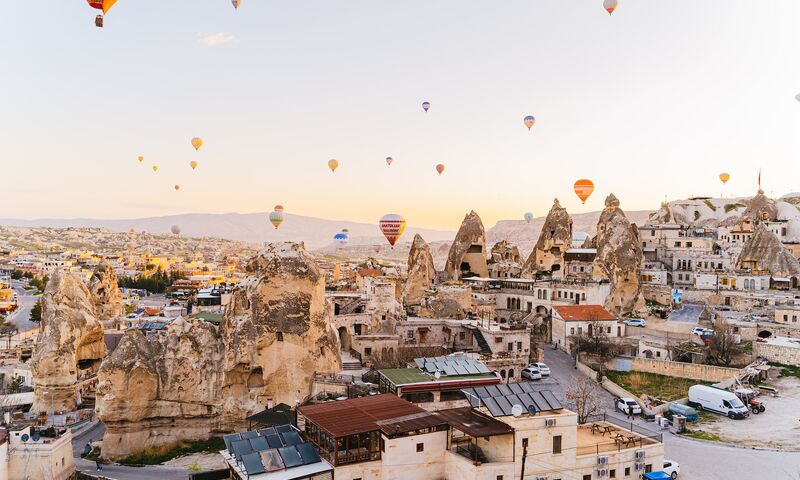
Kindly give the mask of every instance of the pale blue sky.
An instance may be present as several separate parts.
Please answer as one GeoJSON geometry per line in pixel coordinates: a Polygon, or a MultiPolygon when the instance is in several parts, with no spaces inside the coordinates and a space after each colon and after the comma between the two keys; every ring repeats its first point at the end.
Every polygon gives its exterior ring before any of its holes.
{"type": "Polygon", "coordinates": [[[120,0],[107,16],[104,30],[93,27],[94,11],[82,0],[45,0],[37,2],[5,1],[0,18],[0,159],[4,180],[4,217],[135,217],[190,212],[261,212],[280,202],[291,213],[375,223],[384,212],[402,213],[413,226],[455,229],[469,209],[479,211],[488,227],[500,219],[519,219],[526,210],[543,216],[556,196],[572,213],[601,209],[604,196],[614,191],[625,209],[655,209],[664,196],[718,195],[723,191],[716,175],[725,169],[733,175],[724,192],[730,195],[753,194],[759,166],[764,170],[765,191],[778,195],[800,188],[800,102],[800,3],[796,0],[745,1],[717,0],[692,1],[624,0],[611,18],[602,10],[602,0],[416,1],[291,1],[245,0],[238,12],[225,0],[120,0]],[[598,187],[586,205],[579,204],[571,185],[579,177],[592,178],[598,187]],[[535,114],[538,122],[530,134],[521,122],[526,114],[535,114]],[[202,136],[206,145],[196,154],[188,143],[192,136],[202,136]],[[214,34],[231,41],[210,46],[200,40],[214,34]],[[325,166],[331,157],[342,163],[334,175],[325,166]],[[433,169],[440,161],[448,168],[440,178],[433,169]],[[425,115],[419,104],[430,100],[432,109],[425,115]],[[194,173],[187,165],[193,158],[201,163],[194,173]],[[383,161],[388,154],[396,159],[390,168],[383,161]]]}

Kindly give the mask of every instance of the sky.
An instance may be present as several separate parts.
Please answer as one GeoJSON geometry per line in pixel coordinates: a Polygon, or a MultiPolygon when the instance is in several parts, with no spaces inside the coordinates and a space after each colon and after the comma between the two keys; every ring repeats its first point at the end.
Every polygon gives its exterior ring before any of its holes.
{"type": "Polygon", "coordinates": [[[400,213],[415,227],[455,229],[469,210],[478,211],[487,227],[502,219],[521,219],[526,211],[545,216],[555,197],[572,213],[600,210],[607,195],[613,192],[626,210],[655,210],[666,197],[754,195],[759,168],[766,193],[777,196],[800,189],[800,67],[800,3],[796,0],[666,2],[662,0],[622,0],[612,17],[602,9],[602,0],[542,1],[305,0],[301,1],[244,0],[236,12],[228,0],[120,0],[106,16],[104,29],[93,27],[95,12],[82,0],[46,0],[35,2],[5,2],[0,20],[0,165],[4,218],[127,218],[188,213],[260,212],[282,203],[287,213],[374,223],[385,213],[400,213]],[[571,187],[578,178],[592,178],[597,189],[583,206],[571,187]],[[521,120],[529,113],[538,120],[530,133],[521,120]],[[206,142],[197,153],[189,143],[194,135],[206,142]],[[341,162],[335,174],[326,167],[331,157],[341,162]],[[728,171],[732,179],[723,187],[717,176],[728,171]],[[434,171],[439,162],[447,166],[443,176],[434,171]],[[422,111],[422,101],[432,102],[430,112],[422,111]]]}

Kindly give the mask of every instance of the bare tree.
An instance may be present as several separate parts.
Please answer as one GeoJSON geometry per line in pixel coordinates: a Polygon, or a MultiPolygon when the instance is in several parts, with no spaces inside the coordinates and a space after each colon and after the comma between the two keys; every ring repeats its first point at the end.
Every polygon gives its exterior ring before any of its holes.
{"type": "Polygon", "coordinates": [[[596,390],[598,388],[596,384],[584,376],[579,376],[574,384],[565,393],[565,398],[575,404],[575,411],[577,418],[579,424],[585,424],[589,417],[603,412],[603,407],[601,399],[596,390]]]}
{"type": "Polygon", "coordinates": [[[612,340],[608,335],[602,322],[595,320],[591,320],[586,333],[575,338],[576,348],[581,352],[595,355],[599,357],[604,363],[618,355],[620,350],[619,345],[612,340]]]}
{"type": "Polygon", "coordinates": [[[736,338],[731,329],[727,321],[723,318],[718,317],[714,324],[714,332],[706,348],[706,360],[708,364],[719,365],[729,367],[733,364],[735,358],[744,352],[745,348],[741,343],[737,343],[736,338]]]}

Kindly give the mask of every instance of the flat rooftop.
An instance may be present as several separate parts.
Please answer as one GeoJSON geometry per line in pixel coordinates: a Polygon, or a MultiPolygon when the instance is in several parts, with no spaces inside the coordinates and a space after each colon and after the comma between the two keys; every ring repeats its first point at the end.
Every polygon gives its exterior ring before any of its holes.
{"type": "Polygon", "coordinates": [[[645,436],[632,432],[608,422],[595,422],[591,424],[579,425],[577,429],[576,444],[576,455],[595,455],[598,453],[606,453],[615,452],[619,450],[643,448],[643,446],[652,445],[658,443],[654,440],[645,436]],[[610,433],[604,432],[597,429],[593,432],[592,425],[596,425],[602,428],[609,427],[610,433]],[[623,436],[616,440],[618,435],[623,436]]]}

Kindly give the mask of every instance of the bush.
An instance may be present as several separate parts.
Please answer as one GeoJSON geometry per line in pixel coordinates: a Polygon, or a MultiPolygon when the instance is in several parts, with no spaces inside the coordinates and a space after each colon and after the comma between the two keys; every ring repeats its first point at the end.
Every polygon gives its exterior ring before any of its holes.
{"type": "Polygon", "coordinates": [[[716,211],[716,209],[717,209],[709,199],[705,199],[704,202],[708,208],[712,210],[712,211],[716,211]]]}
{"type": "Polygon", "coordinates": [[[225,444],[221,437],[214,437],[206,440],[186,441],[177,444],[152,447],[123,459],[119,463],[123,465],[134,466],[153,465],[157,465],[176,458],[197,453],[216,453],[225,449],[225,444]]]}
{"type": "Polygon", "coordinates": [[[694,219],[695,221],[700,219],[701,215],[699,211],[695,210],[694,213],[694,219]]]}
{"type": "Polygon", "coordinates": [[[726,204],[724,207],[725,213],[729,213],[734,210],[745,207],[745,205],[739,203],[735,203],[733,204],[726,204]]]}

